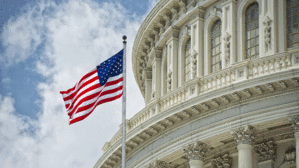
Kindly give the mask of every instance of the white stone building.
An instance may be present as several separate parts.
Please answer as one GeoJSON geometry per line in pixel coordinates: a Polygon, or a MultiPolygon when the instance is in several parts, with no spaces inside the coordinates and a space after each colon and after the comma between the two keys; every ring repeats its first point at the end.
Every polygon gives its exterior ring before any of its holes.
{"type": "MultiPolygon", "coordinates": [[[[160,0],[150,12],[143,22],[136,36],[133,48],[133,67],[135,77],[146,103],[145,107],[133,117],[127,121],[127,158],[126,163],[128,168],[234,168],[299,168],[299,158],[295,155],[299,148],[299,82],[299,20],[299,0],[160,0]]],[[[121,168],[121,129],[113,137],[103,148],[104,153],[95,165],[94,168],[121,168]]]]}

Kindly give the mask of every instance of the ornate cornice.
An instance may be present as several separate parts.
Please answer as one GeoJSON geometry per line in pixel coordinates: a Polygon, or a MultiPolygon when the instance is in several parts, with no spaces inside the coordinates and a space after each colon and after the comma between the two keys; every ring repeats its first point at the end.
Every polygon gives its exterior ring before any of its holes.
{"type": "Polygon", "coordinates": [[[168,164],[164,161],[157,160],[144,167],[145,168],[169,168],[168,164]]]}
{"type": "Polygon", "coordinates": [[[276,152],[277,146],[274,142],[274,139],[273,138],[266,141],[265,141],[257,145],[254,149],[255,151],[258,155],[259,162],[270,160],[271,160],[275,161],[276,157],[276,152]]]}
{"type": "Polygon", "coordinates": [[[286,163],[291,164],[296,163],[296,149],[293,145],[291,146],[286,150],[285,155],[285,162],[288,162],[286,163]]]}
{"type": "Polygon", "coordinates": [[[298,114],[294,116],[289,118],[289,121],[292,125],[292,127],[294,131],[294,133],[299,133],[299,114],[298,114]]]}
{"type": "Polygon", "coordinates": [[[254,139],[256,134],[256,130],[253,126],[249,125],[246,125],[246,126],[238,128],[237,130],[233,131],[231,131],[231,134],[236,136],[235,137],[234,139],[238,142],[237,143],[238,145],[249,144],[247,145],[252,145],[254,143],[254,139]]]}
{"type": "Polygon", "coordinates": [[[198,141],[195,142],[183,148],[183,152],[187,153],[189,159],[192,160],[197,160],[204,161],[204,158],[206,154],[209,150],[209,148],[205,143],[198,141]]]}
{"type": "Polygon", "coordinates": [[[226,154],[222,155],[223,156],[218,157],[212,161],[212,165],[216,168],[231,168],[232,164],[232,156],[231,158],[227,152],[226,154]]]}

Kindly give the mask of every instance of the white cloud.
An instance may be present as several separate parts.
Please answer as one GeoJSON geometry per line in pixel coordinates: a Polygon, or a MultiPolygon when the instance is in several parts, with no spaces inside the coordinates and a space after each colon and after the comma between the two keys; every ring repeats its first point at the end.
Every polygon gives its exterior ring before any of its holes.
{"type": "Polygon", "coordinates": [[[14,100],[10,97],[0,97],[0,146],[5,145],[0,150],[0,165],[7,167],[75,167],[92,167],[102,154],[102,148],[105,142],[110,140],[117,131],[121,122],[121,99],[98,107],[89,117],[82,121],[69,126],[60,91],[69,89],[87,72],[106,59],[122,49],[122,35],[126,34],[128,37],[127,52],[128,75],[127,82],[128,87],[127,104],[127,118],[131,117],[144,107],[143,99],[135,82],[132,70],[131,51],[134,39],[141,22],[142,18],[133,18],[128,16],[124,8],[120,4],[106,3],[99,4],[89,0],[84,1],[74,1],[64,2],[58,5],[51,3],[46,4],[42,2],[33,7],[29,7],[23,15],[9,23],[13,27],[5,34],[10,34],[4,43],[7,49],[5,60],[12,63],[24,60],[36,51],[36,47],[45,41],[45,49],[40,52],[40,56],[36,62],[36,72],[48,79],[46,83],[39,83],[37,90],[43,100],[36,102],[42,106],[37,121],[18,115],[13,106],[14,100]],[[35,129],[34,135],[27,132],[33,128],[35,129]],[[28,46],[27,42],[33,41],[32,45],[28,46]],[[28,17],[35,13],[34,18],[28,17]],[[15,51],[12,49],[20,49],[15,51]]]}
{"type": "Polygon", "coordinates": [[[1,38],[2,44],[5,48],[5,52],[1,55],[0,60],[1,62],[5,62],[5,65],[11,65],[12,63],[16,63],[24,60],[31,56],[43,40],[43,34],[46,33],[42,31],[44,27],[44,23],[47,21],[49,16],[39,17],[43,14],[41,13],[52,6],[56,4],[50,1],[46,4],[43,2],[41,2],[36,5],[28,10],[24,10],[24,13],[20,16],[15,18],[11,18],[6,25],[1,38]]]}
{"type": "Polygon", "coordinates": [[[2,79],[2,82],[6,84],[8,84],[12,81],[11,80],[10,78],[6,78],[2,79]]]}

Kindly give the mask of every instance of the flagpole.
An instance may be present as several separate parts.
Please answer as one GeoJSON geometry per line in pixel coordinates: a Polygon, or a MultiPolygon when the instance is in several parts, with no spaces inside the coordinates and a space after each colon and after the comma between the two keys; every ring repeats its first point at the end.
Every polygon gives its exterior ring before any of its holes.
{"type": "Polygon", "coordinates": [[[122,120],[123,124],[122,137],[122,168],[125,168],[126,166],[125,162],[126,154],[126,40],[127,38],[124,34],[123,38],[124,42],[123,40],[123,87],[122,104],[122,120]]]}

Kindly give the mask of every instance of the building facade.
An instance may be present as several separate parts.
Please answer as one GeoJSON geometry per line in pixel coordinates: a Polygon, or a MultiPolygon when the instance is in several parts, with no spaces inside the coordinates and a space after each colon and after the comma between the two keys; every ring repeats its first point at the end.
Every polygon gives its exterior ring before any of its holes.
{"type": "MultiPolygon", "coordinates": [[[[133,117],[127,120],[127,150],[126,167],[131,168],[293,168],[299,168],[299,158],[295,155],[299,148],[299,53],[299,0],[160,0],[150,12],[141,25],[134,42],[133,51],[133,68],[136,81],[144,97],[146,106],[133,117]]],[[[121,128],[110,141],[106,143],[103,148],[104,153],[95,165],[94,168],[121,168],[121,128]]]]}

